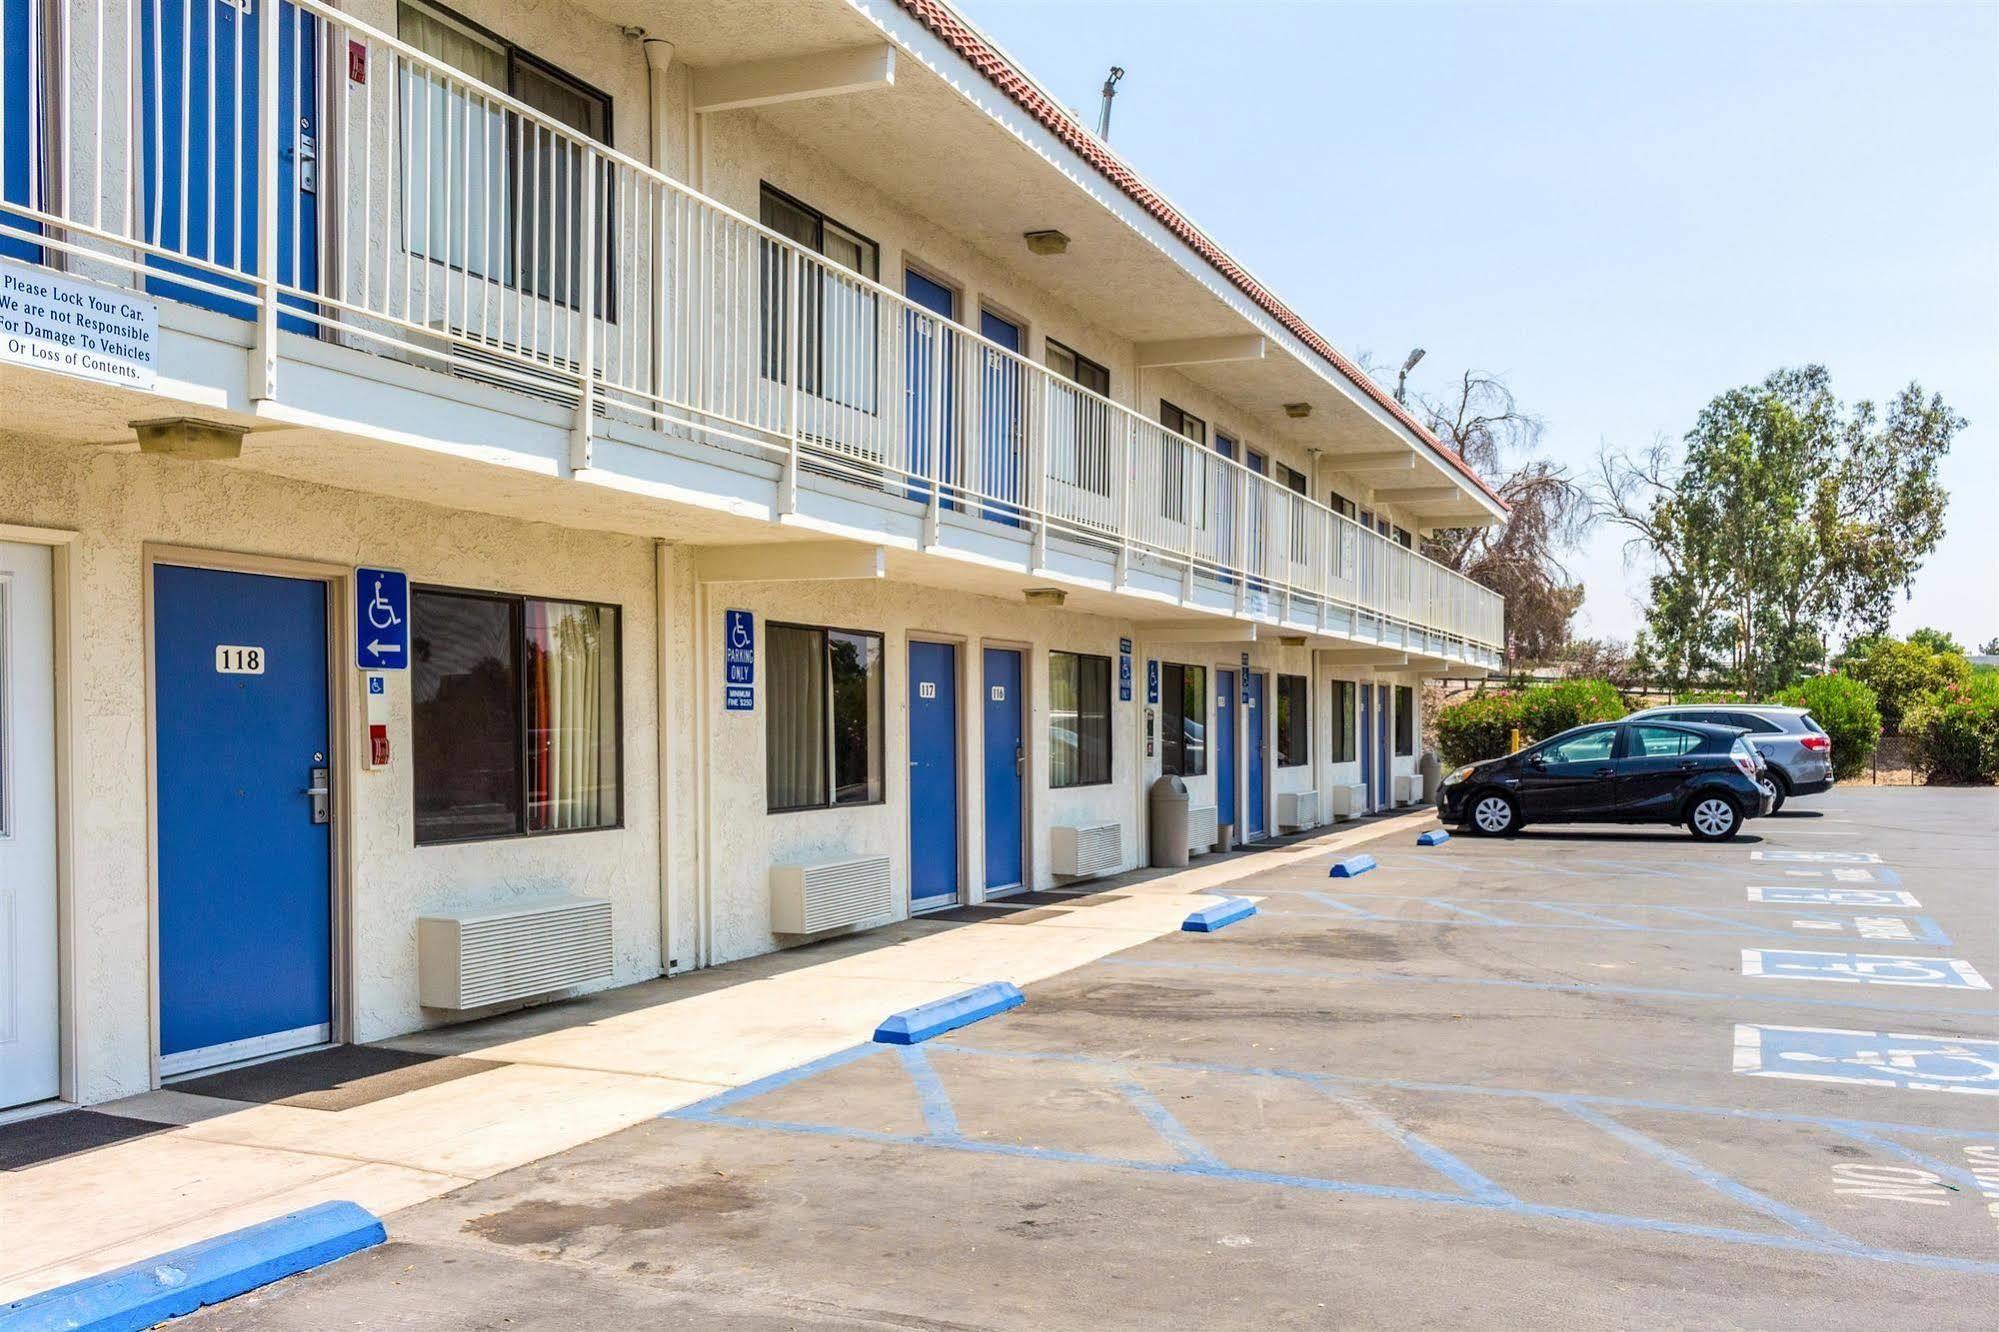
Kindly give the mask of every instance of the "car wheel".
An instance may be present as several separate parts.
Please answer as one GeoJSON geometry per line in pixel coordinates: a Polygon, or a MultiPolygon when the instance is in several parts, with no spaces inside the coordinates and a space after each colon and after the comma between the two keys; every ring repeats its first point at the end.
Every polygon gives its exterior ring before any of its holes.
{"type": "Polygon", "coordinates": [[[1743,821],[1742,814],[1732,799],[1718,794],[1708,794],[1696,798],[1688,815],[1688,826],[1697,839],[1707,841],[1722,841],[1732,839],[1740,829],[1743,821]]]}
{"type": "Polygon", "coordinates": [[[1466,826],[1476,834],[1486,836],[1509,835],[1517,830],[1519,822],[1517,805],[1509,796],[1495,792],[1488,792],[1477,797],[1471,803],[1466,826]]]}
{"type": "Polygon", "coordinates": [[[1774,778],[1764,778],[1759,780],[1758,784],[1772,800],[1770,813],[1774,814],[1781,810],[1785,802],[1786,794],[1783,784],[1774,778]]]}

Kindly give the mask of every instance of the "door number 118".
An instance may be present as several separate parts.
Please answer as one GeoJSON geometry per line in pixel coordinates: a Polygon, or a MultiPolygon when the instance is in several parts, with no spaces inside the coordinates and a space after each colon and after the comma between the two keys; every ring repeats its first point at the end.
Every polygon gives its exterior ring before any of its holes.
{"type": "Polygon", "coordinates": [[[215,651],[215,668],[218,673],[261,675],[265,670],[265,650],[258,646],[236,645],[217,645],[215,651]]]}

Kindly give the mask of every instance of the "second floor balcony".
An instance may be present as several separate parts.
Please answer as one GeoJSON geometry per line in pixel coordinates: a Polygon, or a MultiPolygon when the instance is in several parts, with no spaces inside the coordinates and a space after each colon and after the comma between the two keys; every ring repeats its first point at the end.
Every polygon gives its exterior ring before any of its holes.
{"type": "Polygon", "coordinates": [[[980,332],[878,281],[859,240],[803,239],[724,206],[588,133],[592,112],[559,83],[513,80],[513,95],[317,0],[79,0],[56,6],[9,0],[0,90],[0,255],[245,321],[254,331],[251,400],[283,400],[288,353],[302,338],[539,399],[573,415],[569,468],[607,468],[603,439],[676,441],[759,459],[778,469],[778,516],[796,513],[802,490],[833,487],[920,517],[926,537],[969,523],[1024,546],[1026,569],[1051,568],[1051,553],[1109,561],[1115,583],[1176,584],[1180,602],[1333,638],[1407,646],[1446,660],[1494,665],[1503,641],[1500,598],[1381,533],[1022,354],[1000,326],[980,332]]]}

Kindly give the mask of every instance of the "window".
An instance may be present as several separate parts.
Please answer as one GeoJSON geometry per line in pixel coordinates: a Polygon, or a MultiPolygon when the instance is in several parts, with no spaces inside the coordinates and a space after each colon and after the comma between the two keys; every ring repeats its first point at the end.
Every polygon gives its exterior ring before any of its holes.
{"type": "Polygon", "coordinates": [[[1353,681],[1332,681],[1332,750],[1335,762],[1347,763],[1356,761],[1356,733],[1355,729],[1356,685],[1353,681]]]}
{"type": "MultiPolygon", "coordinates": [[[[1170,437],[1161,441],[1160,463],[1161,471],[1161,515],[1177,523],[1188,521],[1187,471],[1184,462],[1184,447],[1170,437]]],[[[1162,399],[1160,406],[1160,421],[1167,431],[1203,446],[1207,443],[1207,422],[1162,399]]],[[[1196,485],[1203,484],[1206,475],[1196,467],[1196,485]]]]}
{"type": "Polygon", "coordinates": [[[1413,688],[1409,686],[1397,686],[1394,695],[1396,753],[1400,756],[1414,755],[1416,710],[1413,688]]]}
{"type": "Polygon", "coordinates": [[[1045,342],[1044,361],[1049,369],[1087,393],[1053,391],[1049,394],[1050,432],[1050,469],[1053,477],[1106,497],[1112,495],[1112,409],[1106,400],[1110,394],[1110,371],[1051,338],[1045,342]]]}
{"type": "Polygon", "coordinates": [[[1305,474],[1279,463],[1280,475],[1288,488],[1300,495],[1308,495],[1308,479],[1305,474]]]}
{"type": "Polygon", "coordinates": [[[1107,784],[1112,780],[1111,665],[1110,657],[1057,651],[1050,654],[1050,715],[1051,787],[1062,788],[1107,784]]]}
{"type": "Polygon", "coordinates": [[[1163,662],[1161,669],[1162,720],[1161,725],[1162,772],[1183,777],[1204,775],[1207,771],[1207,753],[1205,741],[1207,713],[1206,668],[1163,662]]]}
{"type": "Polygon", "coordinates": [[[772,813],[877,803],[883,801],[883,654],[880,634],[771,623],[766,632],[768,659],[766,750],[767,810],[772,813]]]}
{"type": "Polygon", "coordinates": [[[1631,729],[1632,738],[1631,753],[1633,757],[1675,757],[1693,752],[1701,745],[1702,738],[1698,733],[1660,726],[1634,725],[1631,729]]]}
{"type": "Polygon", "coordinates": [[[415,837],[418,844],[615,827],[621,822],[621,740],[618,610],[610,606],[438,589],[416,589],[411,598],[415,837]]]}
{"type": "MultiPolygon", "coordinates": [[[[761,224],[831,261],[824,265],[802,260],[800,283],[806,295],[798,314],[800,388],[837,404],[872,414],[876,410],[879,342],[877,292],[845,276],[847,272],[878,281],[879,251],[876,243],[765,183],[760,196],[761,224]]],[[[762,277],[761,285],[762,369],[765,379],[787,383],[790,263],[785,247],[766,240],[761,243],[762,277]]]]}
{"type": "Polygon", "coordinates": [[[1408,530],[1397,525],[1393,530],[1393,538],[1406,549],[1413,549],[1413,534],[1408,530]]]}
{"type": "MultiPolygon", "coordinates": [[[[507,111],[469,87],[405,62],[399,65],[405,248],[408,253],[572,307],[581,304],[584,190],[595,187],[601,260],[596,278],[599,314],[610,320],[615,230],[610,173],[584,144],[507,111]]],[[[445,8],[416,0],[399,0],[397,18],[399,38],[479,83],[501,90],[590,141],[607,143],[611,134],[611,98],[445,8]]]]}
{"type": "Polygon", "coordinates": [[[1294,767],[1308,764],[1310,747],[1309,708],[1309,681],[1305,676],[1279,675],[1277,681],[1277,752],[1279,767],[1294,767]]]}
{"type": "Polygon", "coordinates": [[[1355,517],[1356,509],[1353,501],[1347,497],[1336,491],[1330,491],[1328,503],[1330,508],[1336,513],[1350,519],[1355,517]]]}
{"type": "Polygon", "coordinates": [[[1782,728],[1768,719],[1753,713],[1739,712],[1723,712],[1714,714],[1715,720],[1720,724],[1741,728],[1757,734],[1774,734],[1781,733],[1782,728]]]}
{"type": "Polygon", "coordinates": [[[1550,763],[1606,762],[1610,759],[1615,743],[1617,731],[1615,727],[1604,727],[1587,731],[1541,747],[1536,753],[1550,763]]]}

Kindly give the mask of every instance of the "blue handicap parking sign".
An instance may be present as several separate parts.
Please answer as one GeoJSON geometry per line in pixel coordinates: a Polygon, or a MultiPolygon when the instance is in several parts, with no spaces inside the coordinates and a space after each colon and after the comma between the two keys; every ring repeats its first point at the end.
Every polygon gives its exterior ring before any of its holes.
{"type": "Polygon", "coordinates": [[[1794,950],[1744,949],[1742,953],[1742,974],[1751,978],[1790,979],[1987,990],[1992,987],[1969,963],[1957,959],[1794,950]]]}
{"type": "Polygon", "coordinates": [[[1905,1089],[1999,1095],[1999,1041],[1911,1034],[1739,1024],[1736,1028],[1734,1071],[1751,1076],[1851,1083],[1905,1089]]]}
{"type": "Polygon", "coordinates": [[[357,664],[365,670],[403,670],[409,666],[409,594],[407,574],[396,570],[360,567],[355,570],[355,591],[357,664]]]}
{"type": "Polygon", "coordinates": [[[1747,889],[1747,900],[1752,903],[1794,905],[1888,907],[1919,908],[1921,902],[1907,891],[1884,889],[1835,888],[1781,885],[1777,886],[1752,886],[1747,889]]]}

